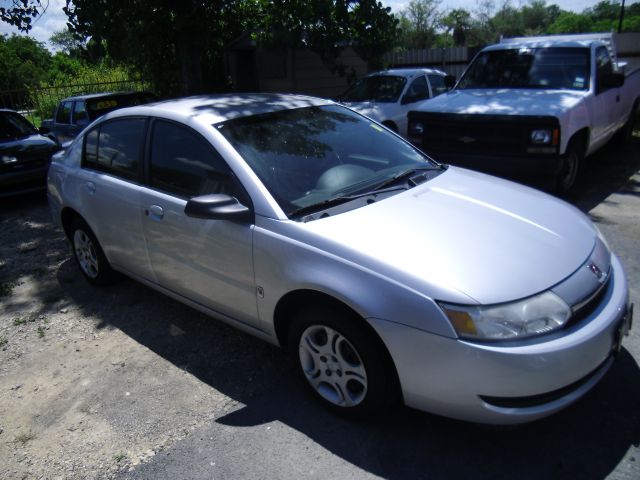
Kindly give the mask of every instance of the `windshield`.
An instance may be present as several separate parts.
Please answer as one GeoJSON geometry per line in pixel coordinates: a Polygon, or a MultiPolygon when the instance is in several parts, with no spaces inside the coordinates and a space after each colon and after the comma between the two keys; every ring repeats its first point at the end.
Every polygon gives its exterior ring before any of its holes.
{"type": "Polygon", "coordinates": [[[157,97],[151,93],[145,92],[133,94],[114,95],[91,100],[87,100],[87,109],[91,120],[94,120],[111,111],[121,108],[140,105],[156,101],[157,97]]]}
{"type": "Polygon", "coordinates": [[[33,125],[20,115],[14,112],[0,112],[0,139],[13,139],[28,136],[37,133],[33,125]]]}
{"type": "Polygon", "coordinates": [[[490,51],[479,54],[460,81],[457,88],[462,89],[495,88],[532,88],[585,90],[589,89],[589,50],[585,48],[526,48],[490,51]]]}
{"type": "Polygon", "coordinates": [[[355,84],[342,95],[340,97],[340,101],[349,102],[361,102],[365,101],[388,102],[397,102],[401,94],[406,83],[406,78],[397,76],[384,76],[376,76],[366,77],[362,79],[355,84]]]}
{"type": "Polygon", "coordinates": [[[413,168],[436,167],[437,165],[409,144],[368,119],[336,104],[329,106],[300,108],[230,120],[216,126],[251,167],[287,215],[299,209],[331,199],[339,195],[353,195],[372,189],[401,172],[413,168]]]}

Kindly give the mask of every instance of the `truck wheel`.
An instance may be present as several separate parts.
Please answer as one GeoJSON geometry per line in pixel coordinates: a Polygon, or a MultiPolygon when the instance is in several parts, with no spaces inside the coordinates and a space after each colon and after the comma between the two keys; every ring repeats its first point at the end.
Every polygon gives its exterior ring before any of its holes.
{"type": "Polygon", "coordinates": [[[560,172],[557,176],[555,189],[557,194],[564,197],[568,196],[575,192],[577,186],[580,178],[584,156],[583,150],[577,141],[572,140],[569,145],[562,161],[562,167],[560,172]]]}
{"type": "Polygon", "coordinates": [[[617,132],[615,141],[620,145],[624,146],[629,145],[633,137],[633,132],[638,112],[638,102],[636,101],[632,108],[629,116],[623,127],[617,132]]]}

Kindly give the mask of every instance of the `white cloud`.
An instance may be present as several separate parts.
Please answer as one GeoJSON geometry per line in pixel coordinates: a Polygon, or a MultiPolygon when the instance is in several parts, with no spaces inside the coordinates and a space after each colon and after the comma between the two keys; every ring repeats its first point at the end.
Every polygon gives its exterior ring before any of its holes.
{"type": "MultiPolygon", "coordinates": [[[[47,43],[52,34],[66,28],[67,17],[62,9],[66,4],[66,0],[41,0],[44,9],[44,13],[35,19],[31,29],[27,35],[36,40],[45,44],[49,49],[53,48],[47,43]]],[[[0,34],[11,35],[11,34],[26,35],[15,27],[0,21],[0,34]]]]}

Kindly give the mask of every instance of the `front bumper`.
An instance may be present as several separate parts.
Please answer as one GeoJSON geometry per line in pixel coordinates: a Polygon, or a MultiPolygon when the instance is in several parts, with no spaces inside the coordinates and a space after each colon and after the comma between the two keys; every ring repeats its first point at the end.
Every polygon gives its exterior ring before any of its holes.
{"type": "Polygon", "coordinates": [[[560,410],[580,398],[604,376],[620,346],[620,339],[630,327],[632,314],[628,301],[628,286],[620,261],[612,254],[612,277],[600,304],[590,315],[563,331],[532,341],[501,343],[477,343],[443,337],[385,320],[368,319],[385,343],[395,362],[405,403],[410,407],[453,418],[488,424],[511,424],[522,423],[542,418],[560,410]]]}

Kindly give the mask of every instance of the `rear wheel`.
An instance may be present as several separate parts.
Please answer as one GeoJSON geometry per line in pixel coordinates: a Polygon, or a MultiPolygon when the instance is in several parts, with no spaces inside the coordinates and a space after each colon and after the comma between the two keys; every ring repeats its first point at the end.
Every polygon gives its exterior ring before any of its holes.
{"type": "Polygon", "coordinates": [[[113,283],[117,278],[117,274],[111,267],[104,254],[100,245],[95,236],[87,224],[79,218],[73,221],[70,231],[70,238],[75,258],[84,277],[91,283],[98,286],[103,286],[113,283]]]}
{"type": "Polygon", "coordinates": [[[638,102],[636,101],[632,108],[629,116],[627,120],[622,128],[616,135],[616,141],[621,145],[629,145],[633,137],[633,133],[638,113],[638,102]]]}
{"type": "Polygon", "coordinates": [[[289,335],[289,343],[293,360],[306,385],[318,400],[331,410],[345,416],[358,418],[371,417],[385,411],[398,397],[394,370],[386,351],[375,334],[350,315],[337,309],[323,308],[315,308],[302,311],[296,316],[289,335]]]}

